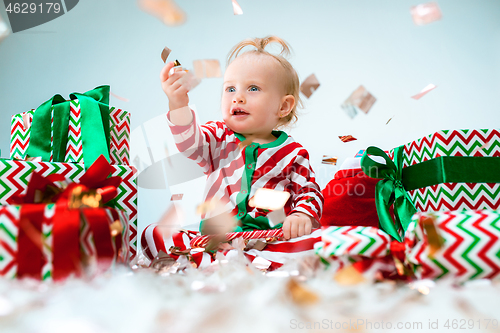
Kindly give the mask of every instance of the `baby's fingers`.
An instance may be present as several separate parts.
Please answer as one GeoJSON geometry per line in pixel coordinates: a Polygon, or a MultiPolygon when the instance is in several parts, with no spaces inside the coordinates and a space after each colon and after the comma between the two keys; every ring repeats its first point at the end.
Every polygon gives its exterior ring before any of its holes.
{"type": "Polygon", "coordinates": [[[283,228],[282,226],[283,233],[283,237],[287,240],[291,238],[291,230],[290,221],[289,219],[285,219],[285,221],[283,223],[283,228]]]}
{"type": "Polygon", "coordinates": [[[169,73],[170,69],[174,67],[174,62],[170,61],[172,62],[168,62],[162,69],[160,73],[160,78],[161,82],[165,82],[169,77],[169,73]]]}

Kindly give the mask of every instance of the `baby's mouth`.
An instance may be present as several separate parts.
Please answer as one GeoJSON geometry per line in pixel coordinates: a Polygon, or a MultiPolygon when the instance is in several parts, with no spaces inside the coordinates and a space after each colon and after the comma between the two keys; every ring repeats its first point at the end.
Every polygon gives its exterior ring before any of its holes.
{"type": "Polygon", "coordinates": [[[250,114],[242,109],[232,109],[231,112],[231,114],[235,116],[247,115],[250,114]]]}

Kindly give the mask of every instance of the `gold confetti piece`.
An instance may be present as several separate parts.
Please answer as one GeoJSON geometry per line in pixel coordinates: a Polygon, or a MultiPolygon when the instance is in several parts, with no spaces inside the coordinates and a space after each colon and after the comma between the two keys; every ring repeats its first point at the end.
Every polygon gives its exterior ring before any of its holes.
{"type": "Polygon", "coordinates": [[[168,57],[171,52],[171,50],[167,47],[165,47],[162,52],[161,55],[161,59],[162,59],[165,64],[166,62],[168,57]]]}
{"type": "Polygon", "coordinates": [[[186,15],[182,9],[176,4],[174,0],[139,0],[139,5],[141,9],[158,18],[166,25],[174,26],[183,24],[186,20],[186,15]]]}
{"type": "Polygon", "coordinates": [[[169,239],[174,233],[179,231],[181,227],[183,218],[183,214],[180,208],[173,202],[157,222],[159,230],[160,230],[164,238],[165,239],[169,239]]]}
{"type": "Polygon", "coordinates": [[[234,15],[242,15],[243,13],[243,12],[240,6],[236,0],[232,0],[232,3],[234,15]]]}
{"type": "Polygon", "coordinates": [[[428,255],[432,259],[436,253],[441,249],[444,244],[444,241],[440,235],[436,223],[435,218],[431,217],[424,217],[420,222],[424,228],[424,230],[427,235],[427,240],[429,248],[428,255]]]}
{"type": "Polygon", "coordinates": [[[119,220],[115,220],[110,226],[111,236],[114,237],[121,235],[122,231],[123,231],[123,227],[120,221],[119,220]]]}
{"type": "Polygon", "coordinates": [[[182,200],[183,196],[183,194],[173,194],[171,197],[171,201],[175,201],[182,200]]]}
{"type": "Polygon", "coordinates": [[[31,117],[29,113],[28,112],[24,112],[23,114],[22,112],[22,117],[24,130],[28,130],[31,126],[31,117]]]}
{"type": "Polygon", "coordinates": [[[82,186],[76,186],[70,194],[68,202],[68,208],[73,209],[86,208],[84,207],[95,208],[102,207],[102,199],[100,194],[94,189],[90,189],[86,191],[82,191],[82,186]]]}
{"type": "Polygon", "coordinates": [[[345,143],[357,140],[356,138],[355,138],[351,135],[347,135],[345,136],[339,136],[339,139],[343,142],[345,143]]]}
{"type": "Polygon", "coordinates": [[[308,99],[312,95],[315,90],[320,86],[320,84],[318,80],[315,75],[316,74],[312,74],[306,78],[302,83],[300,86],[300,90],[308,99]]]}
{"type": "Polygon", "coordinates": [[[430,3],[421,4],[416,6],[412,6],[410,11],[412,16],[413,22],[417,25],[425,25],[441,19],[442,17],[442,13],[437,3],[435,2],[428,2],[430,3]]]}
{"type": "Polygon", "coordinates": [[[470,156],[474,156],[480,151],[484,149],[490,148],[489,147],[491,142],[485,142],[483,145],[477,148],[472,152],[470,156]]]}
{"type": "Polygon", "coordinates": [[[0,17],[0,42],[8,36],[10,32],[8,27],[6,23],[3,20],[1,16],[0,17]]]}
{"type": "Polygon", "coordinates": [[[240,148],[241,149],[242,149],[247,146],[251,144],[252,142],[252,140],[250,139],[245,139],[245,140],[239,143],[238,145],[240,148]]]}
{"type": "Polygon", "coordinates": [[[233,231],[237,225],[237,220],[231,215],[227,212],[223,212],[219,214],[208,218],[204,220],[202,234],[215,235],[222,235],[222,240],[217,239],[215,243],[219,243],[225,240],[225,234],[233,231]]]}
{"type": "Polygon", "coordinates": [[[222,77],[221,71],[220,64],[219,60],[215,59],[205,59],[201,60],[193,60],[193,66],[195,74],[198,79],[209,78],[222,77]]]}
{"type": "Polygon", "coordinates": [[[393,115],[386,123],[386,126],[394,117],[393,115]]]}
{"type": "Polygon", "coordinates": [[[344,102],[341,106],[347,113],[352,119],[359,112],[363,111],[366,115],[368,113],[373,105],[376,101],[376,98],[368,92],[364,86],[360,85],[344,102]]]}
{"type": "Polygon", "coordinates": [[[315,198],[309,198],[306,200],[306,204],[307,203],[311,202],[315,200],[315,198]]]}
{"type": "Polygon", "coordinates": [[[125,98],[113,93],[113,92],[110,91],[110,95],[116,98],[125,102],[129,102],[130,101],[126,98],[125,98]]]}
{"type": "Polygon", "coordinates": [[[329,155],[323,155],[322,163],[325,164],[336,165],[337,163],[338,157],[333,157],[329,155]]]}
{"type": "Polygon", "coordinates": [[[291,278],[287,283],[286,287],[291,297],[293,302],[299,305],[311,305],[317,303],[319,299],[318,295],[305,287],[295,279],[291,278]]]}
{"type": "Polygon", "coordinates": [[[249,206],[264,209],[273,210],[277,210],[282,208],[286,203],[290,196],[290,193],[285,191],[279,191],[271,189],[265,188],[259,188],[255,193],[255,195],[251,198],[249,202],[249,206]]]}
{"type": "Polygon", "coordinates": [[[366,280],[363,276],[354,266],[350,265],[348,266],[343,268],[337,272],[334,276],[334,280],[341,285],[354,285],[366,282],[366,280]]]}
{"type": "Polygon", "coordinates": [[[410,97],[413,98],[413,99],[418,100],[429,92],[437,87],[433,84],[430,84],[424,88],[421,92],[413,96],[410,97]]]}
{"type": "Polygon", "coordinates": [[[256,251],[261,251],[267,246],[267,242],[264,242],[258,239],[251,239],[247,241],[249,242],[248,243],[244,249],[246,251],[253,249],[258,250],[256,251]]]}
{"type": "Polygon", "coordinates": [[[271,265],[271,261],[268,260],[261,257],[255,257],[252,263],[257,269],[266,271],[271,265]]]}

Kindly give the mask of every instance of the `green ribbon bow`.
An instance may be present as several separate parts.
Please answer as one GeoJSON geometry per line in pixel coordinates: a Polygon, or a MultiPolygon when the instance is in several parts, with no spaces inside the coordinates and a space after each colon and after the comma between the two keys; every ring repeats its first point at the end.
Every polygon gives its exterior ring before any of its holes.
{"type": "MultiPolygon", "coordinates": [[[[49,161],[52,152],[54,162],[64,162],[68,138],[68,133],[70,113],[70,101],[66,101],[61,95],[56,95],[39,106],[34,113],[31,129],[30,140],[27,155],[31,157],[41,157],[43,161],[49,161]],[[53,142],[51,146],[51,129],[52,107],[53,109],[53,142]]],[[[85,169],[88,169],[97,158],[102,154],[109,161],[110,134],[109,117],[109,96],[110,86],[104,85],[82,94],[80,93],[72,93],[69,98],[72,100],[78,99],[80,104],[82,147],[85,169]]]]}
{"type": "Polygon", "coordinates": [[[376,147],[371,147],[367,148],[361,159],[361,166],[363,171],[371,178],[384,178],[376,184],[375,193],[375,202],[379,219],[380,228],[396,239],[401,242],[401,238],[398,230],[401,228],[406,231],[411,218],[417,211],[411,199],[404,188],[402,180],[402,168],[403,146],[394,149],[395,163],[386,155],[384,151],[376,147]],[[375,161],[368,157],[368,155],[379,156],[385,159],[386,164],[382,164],[375,161]],[[389,209],[394,203],[394,214],[396,218],[396,222],[394,223],[389,209]]]}
{"type": "Polygon", "coordinates": [[[384,151],[376,147],[368,147],[361,159],[362,170],[370,177],[383,179],[376,184],[375,195],[375,201],[381,229],[385,231],[397,240],[402,242],[398,230],[402,228],[404,233],[407,228],[412,216],[416,212],[416,208],[406,191],[444,183],[500,183],[500,157],[450,156],[442,156],[403,168],[402,164],[404,145],[394,149],[394,162],[386,155],[384,151]],[[385,160],[386,164],[379,163],[371,159],[368,155],[379,156],[385,160]],[[394,203],[395,222],[393,221],[389,209],[394,203]]]}

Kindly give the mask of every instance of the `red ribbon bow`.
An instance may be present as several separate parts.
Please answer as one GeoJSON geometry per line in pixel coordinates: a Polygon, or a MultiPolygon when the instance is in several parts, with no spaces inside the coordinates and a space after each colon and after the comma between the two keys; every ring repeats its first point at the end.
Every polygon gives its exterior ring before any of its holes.
{"type": "MultiPolygon", "coordinates": [[[[110,265],[115,254],[115,246],[120,244],[113,245],[108,216],[105,209],[84,208],[72,209],[68,207],[70,196],[78,186],[83,191],[96,189],[104,203],[117,196],[117,188],[122,181],[121,177],[108,177],[113,168],[102,154],[92,165],[80,179],[79,183],[71,183],[64,190],[57,186],[54,182],[65,180],[64,176],[55,174],[44,177],[39,173],[34,172],[30,181],[25,195],[15,195],[8,200],[9,204],[21,204],[18,243],[18,252],[17,256],[18,268],[17,277],[29,277],[40,278],[43,267],[47,261],[43,252],[43,246],[51,247],[53,255],[53,279],[58,280],[63,279],[72,273],[81,274],[81,265],[79,236],[81,219],[85,219],[92,232],[98,259],[100,263],[106,266],[110,265]],[[43,224],[52,224],[52,234],[53,242],[52,246],[43,244],[42,228],[43,224]],[[38,193],[45,197],[44,203],[51,202],[55,204],[55,213],[49,217],[45,212],[47,205],[41,203],[38,193]]],[[[117,236],[117,242],[121,241],[117,236]]]]}

